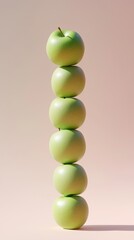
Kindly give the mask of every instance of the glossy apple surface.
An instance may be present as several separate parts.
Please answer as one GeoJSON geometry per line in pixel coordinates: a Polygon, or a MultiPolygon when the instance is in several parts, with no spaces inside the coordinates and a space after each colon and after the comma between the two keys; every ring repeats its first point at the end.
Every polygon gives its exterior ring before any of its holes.
{"type": "Polygon", "coordinates": [[[77,164],[62,164],[62,165],[57,167],[54,172],[53,178],[53,182],[55,187],[57,191],[65,196],[72,195],[77,195],[82,193],[86,189],[87,183],[87,176],[85,171],[83,167],[77,164]]]}
{"type": "Polygon", "coordinates": [[[79,99],[75,98],[63,98],[57,97],[57,98],[53,100],[50,106],[49,111],[49,116],[50,120],[52,123],[56,128],[65,129],[75,129],[81,126],[85,120],[86,112],[84,105],[79,99]]]}
{"type": "Polygon", "coordinates": [[[87,203],[84,198],[83,198],[80,196],[67,196],[69,197],[60,196],[54,203],[52,209],[54,218],[58,225],[66,229],[77,229],[81,227],[86,222],[88,215],[88,207],[87,203]]]}
{"type": "Polygon", "coordinates": [[[50,152],[53,158],[57,161],[64,164],[67,163],[72,163],[77,161],[80,159],[81,159],[85,152],[86,146],[85,140],[83,135],[80,131],[76,130],[60,130],[52,135],[50,138],[49,142],[49,146],[50,152]]]}
{"type": "Polygon", "coordinates": [[[85,84],[85,76],[83,71],[80,67],[76,66],[68,66],[66,67],[59,67],[53,72],[51,80],[52,89],[56,96],[61,97],[73,97],[78,95],[83,91],[85,84]]]}
{"type": "Polygon", "coordinates": [[[62,30],[58,29],[53,32],[50,35],[47,41],[46,47],[46,51],[49,59],[54,63],[60,66],[65,66],[74,65],[78,63],[82,59],[84,52],[84,45],[83,41],[81,37],[77,32],[69,30],[62,30]]]}

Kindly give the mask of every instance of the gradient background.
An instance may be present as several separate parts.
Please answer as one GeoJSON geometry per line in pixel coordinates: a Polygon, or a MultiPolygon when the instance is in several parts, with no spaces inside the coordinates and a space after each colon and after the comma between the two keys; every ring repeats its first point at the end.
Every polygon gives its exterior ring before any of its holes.
{"type": "Polygon", "coordinates": [[[12,239],[16,240],[69,239],[104,239],[134,239],[133,225],[134,221],[134,0],[85,0],[81,1],[65,0],[22,0],[0,0],[0,235],[2,240],[12,239]],[[84,70],[86,77],[86,86],[83,92],[79,97],[85,104],[87,112],[86,120],[80,129],[85,137],[87,145],[86,153],[79,163],[84,167],[88,175],[89,183],[83,196],[88,202],[90,209],[90,214],[86,224],[86,231],[70,231],[60,229],[56,224],[51,214],[51,206],[55,198],[59,196],[52,184],[52,178],[53,172],[58,163],[51,158],[48,148],[48,142],[50,137],[56,130],[51,124],[48,117],[48,109],[51,102],[55,97],[51,89],[50,81],[52,73],[56,66],[49,61],[46,55],[45,47],[49,34],[59,27],[78,31],[83,38],[86,49],[85,54],[79,65],[84,70]]]}

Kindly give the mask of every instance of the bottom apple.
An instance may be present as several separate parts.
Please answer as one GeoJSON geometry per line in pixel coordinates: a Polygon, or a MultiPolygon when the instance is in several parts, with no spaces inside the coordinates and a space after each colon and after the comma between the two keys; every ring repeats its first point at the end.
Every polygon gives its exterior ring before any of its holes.
{"type": "Polygon", "coordinates": [[[65,229],[79,229],[86,222],[88,215],[88,207],[87,203],[84,198],[83,198],[80,196],[70,196],[66,197],[62,196],[57,199],[56,200],[53,205],[53,214],[54,218],[58,225],[65,229]]]}

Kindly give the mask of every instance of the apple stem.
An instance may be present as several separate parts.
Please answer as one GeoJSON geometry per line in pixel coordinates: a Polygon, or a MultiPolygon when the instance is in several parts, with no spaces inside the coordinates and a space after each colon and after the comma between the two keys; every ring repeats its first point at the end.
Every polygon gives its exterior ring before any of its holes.
{"type": "Polygon", "coordinates": [[[62,31],[60,27],[58,27],[58,28],[61,33],[64,38],[65,36],[62,31]]]}

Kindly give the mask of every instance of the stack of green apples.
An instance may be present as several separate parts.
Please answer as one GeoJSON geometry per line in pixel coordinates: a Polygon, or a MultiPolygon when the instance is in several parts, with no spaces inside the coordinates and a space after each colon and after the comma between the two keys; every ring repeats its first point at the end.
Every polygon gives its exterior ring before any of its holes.
{"type": "Polygon", "coordinates": [[[87,180],[87,175],[83,167],[76,163],[78,161],[82,158],[85,152],[86,146],[85,140],[83,134],[77,129],[83,124],[86,115],[86,111],[83,103],[76,96],[82,92],[85,86],[85,76],[83,70],[77,65],[83,57],[84,51],[84,44],[80,35],[76,32],[68,30],[62,30],[59,28],[51,33],[47,41],[46,50],[48,57],[52,62],[58,66],[52,75],[51,81],[52,89],[56,97],[52,102],[49,109],[49,114],[50,120],[54,127],[58,129],[51,137],[49,143],[50,152],[53,158],[61,164],[55,169],[53,177],[54,186],[61,195],[53,204],[53,215],[58,225],[66,229],[78,229],[86,222],[88,215],[88,205],[84,198],[80,194],[84,192],[87,186],[88,178],[87,180]]]}

